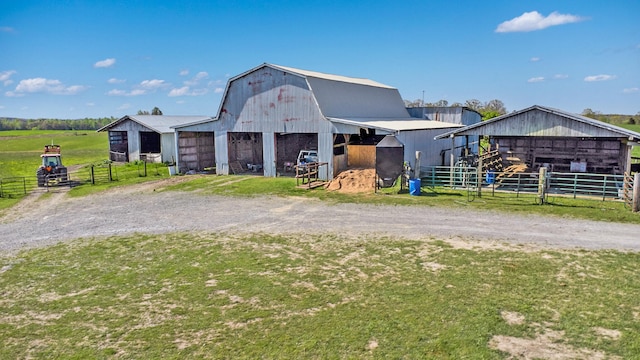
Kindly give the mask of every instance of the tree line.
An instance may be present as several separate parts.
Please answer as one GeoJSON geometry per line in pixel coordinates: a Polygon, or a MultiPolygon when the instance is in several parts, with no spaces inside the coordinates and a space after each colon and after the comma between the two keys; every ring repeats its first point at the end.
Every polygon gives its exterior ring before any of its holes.
{"type": "Polygon", "coordinates": [[[31,119],[9,118],[0,118],[0,131],[13,130],[96,130],[118,119],[111,116],[97,119],[89,118],[69,120],[59,119],[31,119]]]}
{"type": "Polygon", "coordinates": [[[442,100],[432,103],[426,103],[422,100],[418,99],[413,101],[404,100],[406,108],[407,107],[467,107],[481,114],[482,120],[486,120],[495,117],[506,114],[507,110],[504,104],[501,100],[495,99],[485,102],[483,102],[477,99],[472,99],[466,100],[464,104],[463,103],[455,102],[451,104],[446,100],[442,100]]]}

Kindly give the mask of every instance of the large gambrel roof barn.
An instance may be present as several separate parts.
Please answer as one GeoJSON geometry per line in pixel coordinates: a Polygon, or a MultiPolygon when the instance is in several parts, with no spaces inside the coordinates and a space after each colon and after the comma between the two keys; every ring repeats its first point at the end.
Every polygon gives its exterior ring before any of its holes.
{"type": "Polygon", "coordinates": [[[180,172],[205,165],[200,160],[204,155],[194,143],[205,142],[215,148],[215,165],[217,174],[230,174],[245,166],[262,171],[265,176],[276,176],[295,160],[299,151],[305,149],[317,149],[319,162],[328,163],[321,178],[330,179],[340,171],[348,167],[371,164],[358,164],[376,151],[374,147],[385,135],[394,134],[404,145],[405,161],[413,163],[416,151],[423,152],[423,165],[442,165],[442,151],[448,151],[450,142],[433,140],[435,136],[480,120],[480,114],[466,108],[448,122],[410,116],[397,89],[372,80],[320,73],[265,63],[232,78],[228,81],[216,118],[175,126],[178,141],[177,157],[180,172]],[[368,147],[364,151],[357,146],[368,147]]]}

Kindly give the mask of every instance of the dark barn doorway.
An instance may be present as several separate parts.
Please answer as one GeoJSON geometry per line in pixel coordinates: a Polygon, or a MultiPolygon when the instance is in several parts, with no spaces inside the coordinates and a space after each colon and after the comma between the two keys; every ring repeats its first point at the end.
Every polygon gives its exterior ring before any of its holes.
{"type": "Polygon", "coordinates": [[[161,134],[154,132],[140,132],[140,147],[141,153],[161,153],[161,134]]]}
{"type": "Polygon", "coordinates": [[[293,166],[295,166],[298,155],[301,150],[318,150],[318,138],[317,134],[276,134],[276,166],[277,172],[286,173],[290,173],[294,172],[293,166]]]}
{"type": "Polygon", "coordinates": [[[263,172],[262,168],[263,164],[263,154],[262,133],[230,133],[228,135],[228,155],[230,167],[233,173],[237,173],[243,171],[263,172]]]}

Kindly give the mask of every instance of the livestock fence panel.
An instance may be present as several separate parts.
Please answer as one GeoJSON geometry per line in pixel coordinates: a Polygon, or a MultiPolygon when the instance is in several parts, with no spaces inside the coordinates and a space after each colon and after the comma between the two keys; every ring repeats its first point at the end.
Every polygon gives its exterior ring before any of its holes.
{"type": "Polygon", "coordinates": [[[498,192],[514,193],[516,197],[521,193],[536,194],[540,193],[540,184],[545,184],[544,195],[553,195],[570,196],[574,198],[580,197],[622,201],[631,204],[633,197],[633,177],[629,175],[547,172],[543,182],[540,178],[540,173],[520,172],[516,173],[510,172],[496,172],[492,171],[481,173],[475,167],[453,166],[431,166],[420,168],[421,186],[429,188],[445,188],[465,190],[477,190],[481,192],[489,190],[494,194],[498,192]]]}

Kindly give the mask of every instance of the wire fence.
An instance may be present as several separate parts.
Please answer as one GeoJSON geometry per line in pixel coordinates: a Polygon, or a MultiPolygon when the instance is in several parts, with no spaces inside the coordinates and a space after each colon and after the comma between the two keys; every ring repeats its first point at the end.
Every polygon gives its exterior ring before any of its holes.
{"type": "Polygon", "coordinates": [[[488,172],[480,173],[476,167],[421,167],[420,172],[421,185],[430,188],[445,188],[471,190],[494,193],[498,191],[512,193],[517,197],[520,193],[535,194],[540,192],[539,184],[544,183],[546,194],[555,194],[574,197],[597,198],[603,200],[617,200],[630,203],[632,199],[633,177],[629,175],[548,172],[544,182],[540,182],[540,173],[522,172],[488,172]]]}

